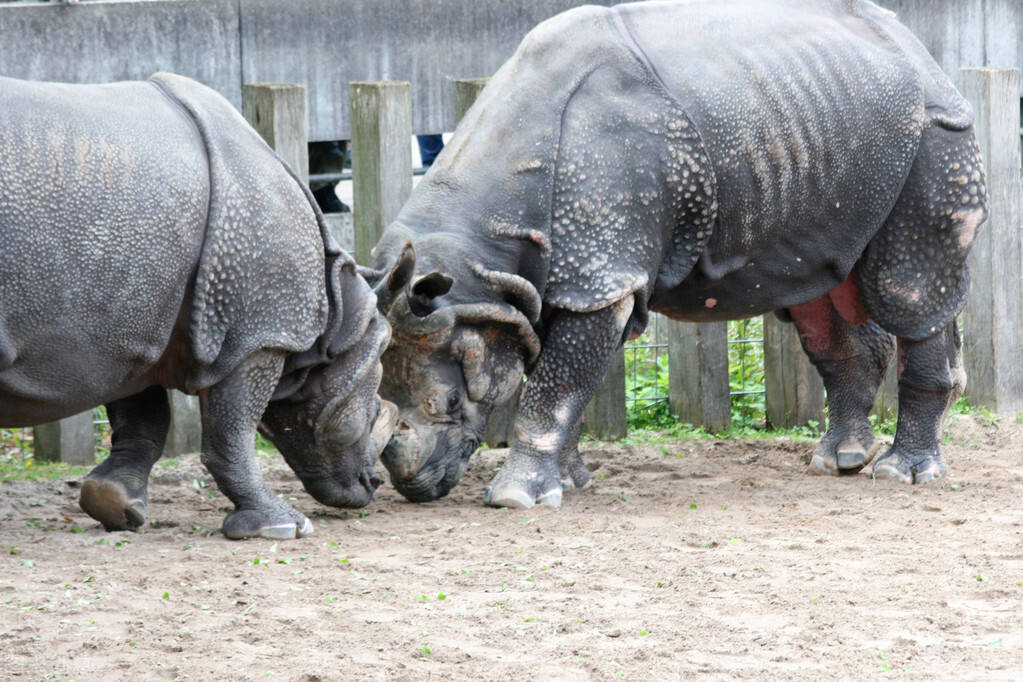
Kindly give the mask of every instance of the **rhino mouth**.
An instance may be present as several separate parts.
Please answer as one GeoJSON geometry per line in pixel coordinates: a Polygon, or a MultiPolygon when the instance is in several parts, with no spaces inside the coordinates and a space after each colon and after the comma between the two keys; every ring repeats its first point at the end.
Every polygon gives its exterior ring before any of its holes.
{"type": "Polygon", "coordinates": [[[441,438],[425,463],[419,464],[421,450],[418,438],[411,429],[400,433],[390,440],[381,455],[381,460],[389,472],[392,483],[397,491],[410,502],[428,502],[444,497],[460,481],[468,467],[469,459],[479,445],[479,439],[465,439],[455,448],[446,447],[441,438]]]}
{"type": "Polygon", "coordinates": [[[319,502],[327,506],[342,508],[360,508],[366,506],[372,499],[374,492],[382,483],[382,478],[371,466],[359,473],[356,481],[343,485],[331,480],[317,479],[303,482],[305,489],[319,502]]]}

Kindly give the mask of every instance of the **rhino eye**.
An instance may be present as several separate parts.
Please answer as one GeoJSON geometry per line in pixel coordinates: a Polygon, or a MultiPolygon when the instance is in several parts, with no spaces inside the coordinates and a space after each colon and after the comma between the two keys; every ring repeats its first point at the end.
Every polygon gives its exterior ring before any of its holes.
{"type": "Polygon", "coordinates": [[[450,391],[447,397],[447,412],[452,413],[460,407],[462,400],[461,394],[457,389],[450,391]]]}

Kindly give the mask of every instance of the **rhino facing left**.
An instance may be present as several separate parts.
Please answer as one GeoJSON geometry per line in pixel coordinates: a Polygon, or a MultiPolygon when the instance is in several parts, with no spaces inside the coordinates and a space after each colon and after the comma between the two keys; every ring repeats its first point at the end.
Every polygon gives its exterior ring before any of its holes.
{"type": "Polygon", "coordinates": [[[389,326],[376,307],[376,297],[351,260],[330,238],[308,190],[223,97],[198,83],[172,74],[157,74],[148,81],[93,85],[39,83],[0,78],[0,294],[0,425],[11,427],[47,422],[105,403],[112,427],[111,455],[84,480],[79,498],[82,509],[109,530],[139,528],[146,519],[148,473],[161,452],[170,421],[166,387],[199,395],[202,417],[202,461],[235,507],[222,524],[226,537],[300,538],[314,530],[308,518],[268,491],[253,454],[257,427],[273,441],[313,497],[328,506],[365,506],[381,481],[372,464],[390,435],[395,409],[375,396],[381,375],[380,356],[389,341],[389,326]]]}

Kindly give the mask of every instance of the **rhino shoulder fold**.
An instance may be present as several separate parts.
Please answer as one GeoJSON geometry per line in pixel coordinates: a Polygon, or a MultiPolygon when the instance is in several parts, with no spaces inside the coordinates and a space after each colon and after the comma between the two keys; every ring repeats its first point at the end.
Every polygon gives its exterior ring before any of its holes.
{"type": "Polygon", "coordinates": [[[326,283],[328,259],[336,258],[338,251],[326,235],[326,228],[307,190],[229,102],[213,90],[185,77],[160,73],[151,80],[188,111],[205,146],[210,172],[210,199],[204,241],[196,270],[189,328],[189,349],[195,368],[188,387],[194,391],[217,382],[249,354],[261,348],[273,348],[292,353],[308,350],[326,330],[331,302],[326,283]]]}

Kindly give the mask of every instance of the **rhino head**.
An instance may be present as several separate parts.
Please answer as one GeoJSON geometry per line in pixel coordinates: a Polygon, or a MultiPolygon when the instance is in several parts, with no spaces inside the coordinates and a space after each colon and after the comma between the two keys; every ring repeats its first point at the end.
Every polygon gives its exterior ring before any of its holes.
{"type": "Polygon", "coordinates": [[[382,372],[380,358],[390,339],[390,329],[367,283],[357,275],[353,264],[340,269],[337,300],[342,301],[328,326],[328,331],[313,349],[290,358],[276,392],[265,411],[258,429],[275,445],[311,495],[323,504],[338,507],[361,507],[367,505],[382,480],[375,470],[375,461],[391,437],[397,414],[396,406],[379,398],[377,392],[382,372]]]}
{"type": "Polygon", "coordinates": [[[423,252],[417,252],[416,272],[405,287],[393,286],[401,277],[380,283],[377,288],[392,327],[392,341],[382,357],[383,374],[379,395],[397,405],[398,414],[395,432],[380,456],[396,489],[411,502],[430,501],[446,495],[463,476],[469,459],[481,442],[493,406],[510,399],[539,353],[540,343],[534,327],[539,322],[540,298],[534,286],[518,275],[488,270],[466,253],[450,259],[450,245],[444,247],[444,265],[432,265],[430,240],[422,241],[423,252]]]}

